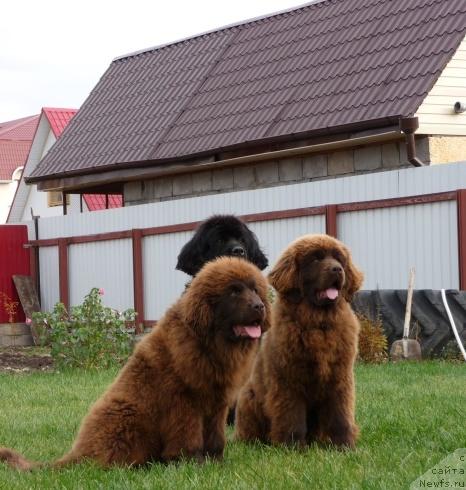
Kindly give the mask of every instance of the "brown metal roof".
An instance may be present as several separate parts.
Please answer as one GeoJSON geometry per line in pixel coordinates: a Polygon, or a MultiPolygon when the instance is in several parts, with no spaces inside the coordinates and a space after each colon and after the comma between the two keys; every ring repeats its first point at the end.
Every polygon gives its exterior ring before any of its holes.
{"type": "Polygon", "coordinates": [[[351,124],[383,120],[392,123],[400,116],[413,115],[466,34],[466,1],[461,0],[326,0],[282,13],[201,35],[172,44],[119,58],[113,61],[65,132],[32,174],[33,180],[113,168],[130,163],[136,166],[148,161],[160,163],[272,139],[308,134],[351,124]]]}

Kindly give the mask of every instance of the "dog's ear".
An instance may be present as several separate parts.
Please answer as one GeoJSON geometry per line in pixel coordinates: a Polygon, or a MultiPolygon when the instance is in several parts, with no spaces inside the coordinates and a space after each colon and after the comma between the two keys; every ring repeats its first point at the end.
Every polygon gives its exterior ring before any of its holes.
{"type": "Polygon", "coordinates": [[[351,302],[354,295],[361,287],[364,279],[363,273],[357,268],[353,262],[351,254],[347,249],[346,254],[345,277],[345,285],[343,289],[344,296],[347,301],[351,302]]]}
{"type": "Polygon", "coordinates": [[[199,271],[201,269],[205,262],[202,257],[203,243],[202,233],[196,232],[194,236],[183,246],[178,256],[176,268],[194,277],[199,271]]]}
{"type": "Polygon", "coordinates": [[[243,223],[244,238],[246,242],[245,244],[247,249],[248,255],[248,260],[256,265],[260,270],[264,270],[268,265],[268,260],[260,248],[258,240],[255,234],[243,223]]]}
{"type": "Polygon", "coordinates": [[[184,294],[182,305],[182,313],[184,322],[197,333],[197,335],[201,337],[205,336],[213,320],[212,306],[208,303],[204,297],[190,288],[184,294]]]}
{"type": "Polygon", "coordinates": [[[279,293],[284,294],[291,290],[299,289],[298,278],[298,272],[295,258],[292,252],[285,252],[268,275],[269,282],[275,289],[279,293]]]}

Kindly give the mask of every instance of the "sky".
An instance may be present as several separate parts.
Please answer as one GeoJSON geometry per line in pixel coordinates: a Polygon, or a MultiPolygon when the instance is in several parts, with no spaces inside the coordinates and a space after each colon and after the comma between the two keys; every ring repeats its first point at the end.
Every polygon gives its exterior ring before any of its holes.
{"type": "Polygon", "coordinates": [[[2,21],[0,32],[0,123],[40,113],[41,107],[79,108],[115,57],[146,48],[174,41],[233,23],[294,7],[303,4],[306,0],[195,0],[160,1],[154,0],[83,0],[75,1],[53,0],[17,0],[3,3],[1,11],[2,21]]]}

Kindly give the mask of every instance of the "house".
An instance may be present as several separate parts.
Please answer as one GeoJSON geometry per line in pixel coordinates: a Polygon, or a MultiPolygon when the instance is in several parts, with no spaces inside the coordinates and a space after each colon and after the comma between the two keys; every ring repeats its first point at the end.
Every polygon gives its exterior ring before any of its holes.
{"type": "Polygon", "coordinates": [[[35,115],[6,122],[0,124],[0,224],[5,223],[17,185],[27,158],[35,130],[38,122],[39,116],[35,115]]]}
{"type": "Polygon", "coordinates": [[[44,191],[62,191],[64,195],[88,192],[121,193],[128,205],[302,182],[466,159],[466,2],[462,0],[325,0],[215,30],[173,43],[144,50],[114,59],[64,134],[26,179],[44,191]]]}
{"type": "MultiPolygon", "coordinates": [[[[43,217],[62,215],[63,202],[62,193],[57,191],[39,192],[36,185],[27,185],[23,179],[33,172],[41,158],[46,154],[60,136],[76,113],[77,109],[51,108],[43,108],[38,119],[37,129],[34,134],[29,154],[25,163],[23,172],[13,199],[7,222],[14,223],[30,220],[32,215],[43,217]]],[[[122,196],[107,196],[96,194],[90,194],[82,195],[75,194],[66,196],[68,213],[75,213],[122,206],[122,196]]]]}

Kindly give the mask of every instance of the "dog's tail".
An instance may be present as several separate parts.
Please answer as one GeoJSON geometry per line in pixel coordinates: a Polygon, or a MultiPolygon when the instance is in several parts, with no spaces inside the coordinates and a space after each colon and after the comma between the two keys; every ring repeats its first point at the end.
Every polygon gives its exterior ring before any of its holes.
{"type": "Polygon", "coordinates": [[[5,462],[11,467],[20,471],[29,471],[45,467],[60,468],[72,463],[76,463],[82,460],[71,452],[54,462],[50,463],[41,463],[28,460],[21,454],[11,449],[3,447],[0,447],[0,462],[5,462]]]}

